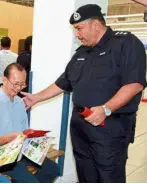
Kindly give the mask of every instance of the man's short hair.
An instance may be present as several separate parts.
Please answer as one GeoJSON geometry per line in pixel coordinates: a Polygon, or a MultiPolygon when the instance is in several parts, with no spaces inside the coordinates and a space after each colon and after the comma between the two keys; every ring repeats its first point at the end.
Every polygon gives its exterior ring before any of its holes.
{"type": "Polygon", "coordinates": [[[32,36],[28,36],[25,40],[25,42],[24,47],[26,51],[29,51],[30,49],[31,44],[32,46],[32,36]]]}
{"type": "Polygon", "coordinates": [[[25,70],[20,64],[16,63],[10,63],[12,64],[8,65],[4,71],[4,76],[7,78],[11,77],[10,76],[11,70],[14,68],[21,72],[25,71],[25,70]]]}
{"type": "Polygon", "coordinates": [[[3,37],[1,40],[1,46],[5,48],[6,47],[10,48],[11,46],[11,39],[8,37],[3,37]]]}
{"type": "Polygon", "coordinates": [[[101,22],[102,25],[106,26],[106,22],[103,16],[100,17],[96,16],[94,17],[92,17],[91,20],[99,20],[97,21],[101,22]]]}

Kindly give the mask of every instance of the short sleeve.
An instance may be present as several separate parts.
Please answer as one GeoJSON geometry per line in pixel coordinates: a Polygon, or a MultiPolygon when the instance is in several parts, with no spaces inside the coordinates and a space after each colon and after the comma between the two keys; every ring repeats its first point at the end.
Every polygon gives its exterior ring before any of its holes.
{"type": "Polygon", "coordinates": [[[122,86],[125,85],[132,83],[139,83],[145,87],[146,87],[146,55],[144,46],[140,40],[136,37],[133,35],[131,35],[127,38],[125,38],[121,54],[120,62],[121,80],[121,84],[122,86]]]}
{"type": "Polygon", "coordinates": [[[79,51],[80,52],[82,51],[80,50],[84,48],[80,46],[76,51],[76,52],[72,57],[68,64],[67,65],[65,70],[63,74],[62,72],[62,74],[55,82],[56,85],[60,88],[68,92],[72,92],[73,90],[73,89],[70,78],[69,79],[69,74],[70,76],[71,72],[73,72],[73,66],[75,62],[78,55],[79,55],[79,51]]]}
{"type": "Polygon", "coordinates": [[[67,77],[68,68],[68,64],[64,72],[65,73],[62,73],[60,77],[55,81],[55,84],[60,88],[66,91],[71,92],[72,92],[72,87],[70,82],[67,77]]]}

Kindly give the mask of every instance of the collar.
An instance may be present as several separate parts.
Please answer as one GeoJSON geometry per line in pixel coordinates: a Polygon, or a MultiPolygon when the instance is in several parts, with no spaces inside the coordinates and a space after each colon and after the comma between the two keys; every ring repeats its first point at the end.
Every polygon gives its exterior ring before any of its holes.
{"type": "Polygon", "coordinates": [[[12,51],[5,49],[0,50],[3,52],[10,52],[12,51]]]}
{"type": "Polygon", "coordinates": [[[98,43],[97,42],[96,48],[97,46],[103,48],[105,47],[105,44],[114,34],[113,30],[109,27],[107,27],[107,29],[105,33],[98,43]]]}
{"type": "Polygon", "coordinates": [[[3,102],[8,103],[8,102],[15,103],[19,102],[18,96],[16,96],[14,97],[14,101],[11,101],[11,100],[5,92],[3,90],[1,86],[0,91],[0,95],[2,98],[3,102]]]}

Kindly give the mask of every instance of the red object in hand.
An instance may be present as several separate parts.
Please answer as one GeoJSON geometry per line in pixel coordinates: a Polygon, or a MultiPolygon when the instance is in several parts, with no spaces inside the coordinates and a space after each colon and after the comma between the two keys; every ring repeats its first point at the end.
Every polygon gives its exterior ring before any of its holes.
{"type": "Polygon", "coordinates": [[[28,129],[24,131],[23,130],[23,134],[27,136],[27,138],[31,138],[44,136],[44,135],[49,132],[51,131],[38,130],[28,129]]]}
{"type": "MultiPolygon", "coordinates": [[[[84,117],[87,117],[92,114],[92,112],[89,108],[85,107],[84,107],[82,112],[79,113],[84,117]]],[[[100,126],[104,126],[105,124],[103,121],[100,125],[100,126]]]]}

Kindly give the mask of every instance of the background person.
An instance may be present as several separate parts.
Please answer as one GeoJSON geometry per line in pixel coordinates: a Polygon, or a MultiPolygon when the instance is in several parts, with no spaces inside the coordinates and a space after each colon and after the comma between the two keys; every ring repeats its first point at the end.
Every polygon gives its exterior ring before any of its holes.
{"type": "Polygon", "coordinates": [[[26,70],[27,74],[27,80],[26,84],[27,82],[27,87],[23,89],[23,91],[28,92],[29,80],[29,73],[31,69],[31,60],[32,44],[32,36],[28,36],[25,40],[24,49],[25,47],[24,51],[22,51],[19,55],[17,59],[17,63],[18,63],[26,70]]]}
{"type": "Polygon", "coordinates": [[[4,37],[1,39],[1,43],[0,58],[0,85],[2,85],[2,79],[3,73],[6,67],[10,64],[16,62],[18,55],[15,53],[14,53],[10,50],[11,46],[11,39],[8,37],[4,37]]]}

